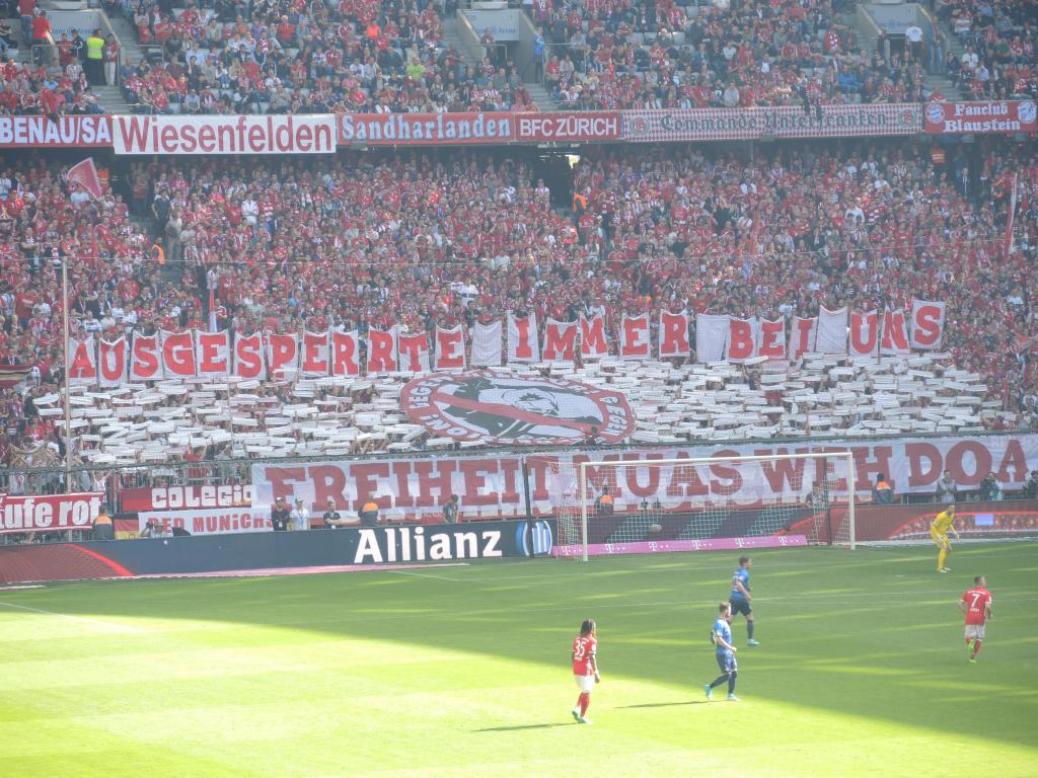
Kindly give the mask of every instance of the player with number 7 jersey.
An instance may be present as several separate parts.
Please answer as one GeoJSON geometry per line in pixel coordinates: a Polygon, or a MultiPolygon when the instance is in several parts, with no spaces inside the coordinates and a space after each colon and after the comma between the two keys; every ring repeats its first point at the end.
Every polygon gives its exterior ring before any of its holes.
{"type": "Polygon", "coordinates": [[[965,614],[965,640],[969,663],[975,663],[985,636],[986,621],[991,618],[992,614],[991,604],[993,599],[991,593],[986,587],[986,580],[984,576],[976,576],[974,580],[974,586],[965,592],[960,600],[960,610],[965,614]]]}
{"type": "Polygon", "coordinates": [[[586,715],[590,702],[590,696],[595,684],[601,682],[597,664],[597,626],[595,621],[589,618],[582,622],[579,635],[575,637],[572,646],[571,658],[574,678],[580,692],[576,705],[571,712],[577,723],[591,724],[586,715]]]}

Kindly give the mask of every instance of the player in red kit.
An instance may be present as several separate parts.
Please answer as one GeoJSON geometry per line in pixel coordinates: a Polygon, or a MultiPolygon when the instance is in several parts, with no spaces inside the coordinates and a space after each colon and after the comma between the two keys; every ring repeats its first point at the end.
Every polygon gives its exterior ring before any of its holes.
{"type": "Polygon", "coordinates": [[[965,615],[965,639],[969,663],[975,663],[985,635],[985,624],[992,614],[991,608],[992,596],[990,592],[986,587],[986,580],[984,576],[977,576],[974,580],[974,586],[963,594],[959,604],[961,610],[965,615]]]}
{"type": "Polygon", "coordinates": [[[585,724],[591,723],[586,715],[590,702],[590,696],[595,684],[600,682],[596,656],[597,648],[597,625],[593,619],[587,619],[582,622],[579,635],[574,638],[571,656],[574,678],[581,692],[571,714],[578,723],[585,724]]]}

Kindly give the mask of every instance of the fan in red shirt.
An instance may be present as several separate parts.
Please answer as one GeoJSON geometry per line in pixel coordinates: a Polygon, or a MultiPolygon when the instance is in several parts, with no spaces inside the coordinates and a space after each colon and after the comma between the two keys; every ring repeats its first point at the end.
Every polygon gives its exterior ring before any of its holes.
{"type": "Polygon", "coordinates": [[[969,663],[975,663],[985,635],[985,622],[992,617],[991,607],[992,595],[986,587],[986,580],[984,576],[976,576],[974,580],[974,587],[965,591],[960,601],[960,609],[965,615],[965,641],[967,649],[969,663]],[[971,640],[973,644],[971,650],[971,640]]]}
{"type": "Polygon", "coordinates": [[[577,684],[581,691],[576,705],[571,712],[577,723],[588,724],[592,722],[585,716],[590,703],[590,696],[595,684],[600,682],[600,677],[597,665],[597,626],[595,621],[589,618],[582,622],[579,635],[574,638],[571,655],[574,677],[577,684]]]}

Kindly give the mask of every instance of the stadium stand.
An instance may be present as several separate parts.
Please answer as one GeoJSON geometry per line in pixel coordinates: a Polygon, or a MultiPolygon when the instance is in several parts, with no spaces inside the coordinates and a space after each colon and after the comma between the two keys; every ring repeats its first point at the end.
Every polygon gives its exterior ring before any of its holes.
{"type": "Polygon", "coordinates": [[[344,111],[370,113],[425,111],[528,110],[535,108],[513,65],[495,67],[486,62],[476,69],[442,41],[442,19],[433,3],[345,0],[338,3],[261,3],[244,5],[226,2],[200,7],[192,0],[171,7],[161,3],[140,3],[134,10],[133,19],[139,41],[157,50],[157,62],[137,62],[130,67],[123,85],[127,98],[141,110],[159,113],[290,113],[344,111]]]}
{"type": "Polygon", "coordinates": [[[865,49],[852,28],[841,22],[830,0],[690,4],[664,0],[652,3],[569,0],[536,15],[553,50],[545,69],[546,85],[566,109],[751,107],[777,105],[801,105],[809,112],[823,104],[874,102],[916,102],[924,100],[924,63],[906,56],[865,49]]]}
{"type": "MultiPolygon", "coordinates": [[[[948,301],[946,352],[863,361],[811,353],[795,365],[698,365],[679,361],[556,363],[501,367],[502,374],[563,376],[593,385],[623,387],[636,414],[635,444],[835,435],[846,437],[1032,428],[1036,419],[1035,330],[1027,291],[1038,233],[1038,213],[1023,207],[1017,252],[1005,262],[1002,246],[1007,170],[1020,174],[1021,197],[1033,203],[1038,168],[1012,143],[992,145],[984,167],[987,184],[967,198],[958,187],[954,163],[937,168],[923,149],[891,142],[835,143],[741,155],[696,149],[593,150],[573,172],[574,214],[552,208],[551,194],[522,157],[472,153],[341,154],[333,161],[162,160],[133,164],[125,184],[136,214],[146,210],[153,189],[151,233],[130,221],[128,205],[110,191],[98,204],[62,192],[58,168],[39,159],[11,161],[2,176],[3,283],[0,361],[32,369],[28,399],[5,389],[4,462],[25,462],[25,452],[60,449],[60,291],[54,258],[76,257],[71,264],[73,336],[208,328],[207,313],[238,333],[402,326],[409,331],[498,319],[509,310],[568,320],[603,309],[612,334],[622,314],[667,309],[773,318],[816,314],[819,304],[903,308],[913,295],[948,301]],[[164,241],[168,263],[160,266],[150,247],[155,233],[164,241]]],[[[79,458],[95,465],[155,463],[176,459],[372,453],[452,449],[460,444],[431,434],[402,415],[398,396],[408,374],[351,378],[160,381],[150,385],[77,389],[72,403],[79,458]]]]}
{"type": "Polygon", "coordinates": [[[938,16],[950,29],[953,36],[965,50],[957,57],[949,51],[946,65],[949,77],[956,80],[961,90],[972,99],[986,99],[1033,98],[1038,96],[1038,61],[1035,50],[1035,34],[1038,21],[1033,4],[1003,0],[980,2],[976,0],[953,0],[939,4],[938,16]]]}

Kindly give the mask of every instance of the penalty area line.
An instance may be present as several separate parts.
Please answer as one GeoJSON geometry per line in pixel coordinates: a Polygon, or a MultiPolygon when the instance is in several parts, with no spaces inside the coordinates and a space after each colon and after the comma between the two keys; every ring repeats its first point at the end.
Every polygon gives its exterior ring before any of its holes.
{"type": "Polygon", "coordinates": [[[147,631],[140,628],[128,625],[124,625],[90,617],[52,611],[8,602],[0,601],[0,606],[11,608],[43,615],[55,616],[66,619],[100,625],[118,632],[141,633],[147,631]]]}

